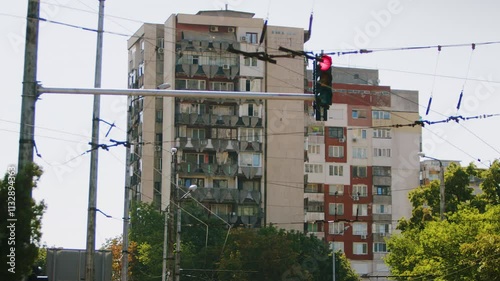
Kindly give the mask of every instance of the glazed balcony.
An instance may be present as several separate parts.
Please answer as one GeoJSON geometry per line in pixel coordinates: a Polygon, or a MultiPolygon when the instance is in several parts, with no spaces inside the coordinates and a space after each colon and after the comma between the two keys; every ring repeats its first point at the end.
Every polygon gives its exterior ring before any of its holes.
{"type": "Polygon", "coordinates": [[[198,152],[209,151],[224,152],[222,151],[247,152],[262,152],[262,143],[255,141],[242,141],[227,139],[201,139],[181,137],[176,139],[176,146],[183,150],[195,150],[198,152]]]}
{"type": "Polygon", "coordinates": [[[262,195],[260,191],[241,190],[234,188],[220,188],[204,187],[200,187],[192,192],[192,196],[197,200],[201,202],[208,202],[238,204],[246,204],[251,203],[260,204],[262,200],[262,195]]]}
{"type": "Polygon", "coordinates": [[[222,127],[248,127],[257,128],[262,127],[262,117],[247,116],[227,115],[209,114],[187,113],[177,113],[175,117],[175,124],[178,125],[199,126],[222,127]]]}
{"type": "Polygon", "coordinates": [[[178,172],[179,176],[202,176],[206,177],[221,176],[233,177],[236,176],[238,169],[238,164],[221,164],[211,163],[213,164],[205,163],[201,164],[190,162],[183,162],[178,164],[178,172]]]}

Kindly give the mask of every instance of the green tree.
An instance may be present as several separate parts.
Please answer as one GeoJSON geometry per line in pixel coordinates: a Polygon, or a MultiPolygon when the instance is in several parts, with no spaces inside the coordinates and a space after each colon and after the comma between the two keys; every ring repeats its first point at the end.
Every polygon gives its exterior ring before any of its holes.
{"type": "MultiPolygon", "coordinates": [[[[326,244],[315,237],[308,236],[299,232],[279,230],[273,227],[265,227],[260,229],[238,229],[232,232],[229,244],[220,263],[219,270],[219,281],[237,280],[332,280],[332,255],[326,244]]],[[[358,276],[353,272],[348,261],[343,254],[337,253],[336,257],[337,273],[337,280],[343,280],[352,281],[359,280],[358,276]]]]}
{"type": "Polygon", "coordinates": [[[16,174],[14,168],[9,169],[3,180],[0,180],[0,200],[1,204],[0,219],[0,263],[1,265],[0,280],[21,280],[26,276],[30,274],[33,266],[38,255],[38,249],[41,237],[41,219],[46,207],[43,201],[36,203],[31,196],[31,192],[37,185],[39,179],[42,174],[42,170],[37,166],[33,164],[28,166],[22,171],[16,174]]]}
{"type": "MultiPolygon", "coordinates": [[[[409,220],[405,219],[399,220],[398,229],[404,231],[410,228],[425,228],[425,222],[439,220],[440,208],[440,184],[439,180],[434,180],[428,184],[420,186],[409,193],[409,198],[412,205],[412,216],[409,220]]],[[[445,208],[446,212],[455,212],[462,203],[469,202],[475,199],[473,192],[473,188],[470,187],[470,177],[477,175],[477,168],[472,163],[467,167],[461,167],[452,162],[448,167],[445,174],[445,208]]]]}
{"type": "Polygon", "coordinates": [[[416,228],[406,230],[402,234],[392,236],[387,242],[390,252],[384,260],[390,266],[392,275],[399,276],[396,280],[408,280],[408,277],[417,277],[425,279],[440,280],[496,280],[500,274],[500,269],[497,265],[500,258],[500,247],[499,240],[500,222],[498,218],[500,214],[500,205],[489,206],[484,213],[470,206],[465,205],[458,208],[457,212],[448,214],[447,220],[441,221],[433,221],[426,223],[424,228],[420,229],[416,228]]]}
{"type": "Polygon", "coordinates": [[[157,207],[152,204],[137,202],[131,206],[131,224],[129,237],[131,241],[137,244],[137,251],[131,255],[132,261],[130,266],[132,272],[133,280],[150,281],[157,280],[161,280],[162,270],[163,245],[164,235],[164,218],[163,213],[159,212],[157,207]]]}

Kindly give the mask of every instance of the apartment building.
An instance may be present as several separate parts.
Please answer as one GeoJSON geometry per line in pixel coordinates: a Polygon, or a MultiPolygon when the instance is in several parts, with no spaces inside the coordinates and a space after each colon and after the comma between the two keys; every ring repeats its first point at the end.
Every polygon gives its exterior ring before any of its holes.
{"type": "MultiPolygon", "coordinates": [[[[343,250],[353,267],[360,275],[371,276],[387,276],[389,272],[382,259],[387,252],[385,240],[394,231],[399,218],[411,216],[411,207],[408,200],[408,191],[419,186],[419,156],[421,137],[421,128],[417,126],[393,126],[400,124],[408,124],[419,119],[418,110],[418,92],[392,89],[388,86],[379,85],[378,70],[333,67],[333,103],[328,112],[328,120],[323,122],[315,121],[311,111],[306,118],[306,155],[305,170],[306,180],[304,197],[305,217],[304,230],[326,240],[337,250],[343,250]]],[[[308,85],[312,85],[310,73],[308,85]]]]}
{"type": "MultiPolygon", "coordinates": [[[[166,97],[141,97],[129,100],[129,137],[131,141],[129,171],[134,200],[154,203],[161,209],[166,209],[177,183],[183,189],[195,184],[198,188],[192,195],[229,223],[246,227],[257,227],[267,224],[273,224],[285,229],[301,230],[304,217],[303,194],[303,171],[304,167],[303,154],[304,118],[302,101],[282,101],[237,99],[225,98],[223,94],[219,98],[208,99],[198,96],[182,98],[166,97]]],[[[296,50],[302,50],[306,36],[304,30],[300,28],[278,26],[267,26],[264,42],[260,44],[264,21],[250,13],[227,10],[201,11],[196,14],[173,14],[162,24],[143,24],[128,41],[129,59],[129,88],[154,89],[164,83],[170,83],[173,88],[180,90],[275,92],[304,93],[304,61],[284,58],[274,64],[253,58],[244,57],[227,51],[229,46],[242,51],[253,52],[269,50],[277,51],[280,46],[296,50]]]]}

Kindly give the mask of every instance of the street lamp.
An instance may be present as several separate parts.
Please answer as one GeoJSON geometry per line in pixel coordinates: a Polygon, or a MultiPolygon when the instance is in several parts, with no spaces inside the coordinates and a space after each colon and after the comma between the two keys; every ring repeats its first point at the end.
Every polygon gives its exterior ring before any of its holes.
{"type": "Polygon", "coordinates": [[[440,220],[444,220],[445,206],[445,190],[444,173],[444,169],[443,164],[441,160],[433,157],[427,156],[423,153],[421,152],[417,154],[422,158],[426,158],[438,161],[440,166],[440,220]]]}

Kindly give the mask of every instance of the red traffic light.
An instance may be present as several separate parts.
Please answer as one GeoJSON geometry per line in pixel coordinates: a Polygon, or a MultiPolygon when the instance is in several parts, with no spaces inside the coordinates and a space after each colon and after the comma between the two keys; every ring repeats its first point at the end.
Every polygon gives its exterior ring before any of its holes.
{"type": "Polygon", "coordinates": [[[331,69],[330,68],[332,64],[332,58],[330,56],[326,55],[322,55],[321,60],[323,60],[319,62],[320,70],[323,71],[327,71],[325,70],[331,69]]]}

